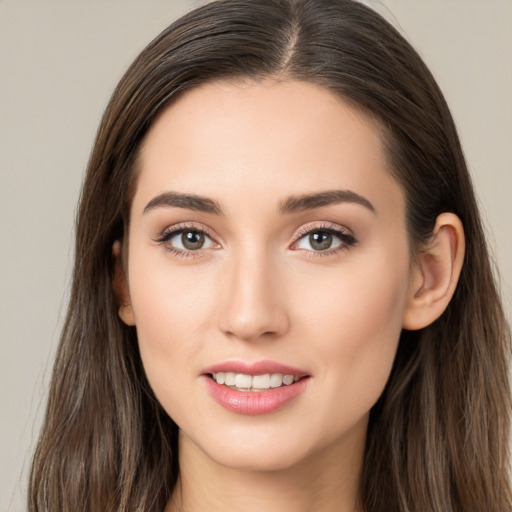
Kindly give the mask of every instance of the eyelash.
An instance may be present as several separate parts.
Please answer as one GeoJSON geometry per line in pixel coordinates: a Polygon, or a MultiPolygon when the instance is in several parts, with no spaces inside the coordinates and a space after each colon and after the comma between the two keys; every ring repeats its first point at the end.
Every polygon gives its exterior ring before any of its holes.
{"type": "Polygon", "coordinates": [[[327,249],[322,251],[318,251],[302,249],[308,253],[308,257],[324,257],[339,253],[347,250],[351,247],[357,244],[357,240],[353,234],[348,229],[332,224],[321,224],[323,225],[307,226],[300,229],[296,236],[292,246],[297,244],[307,236],[313,233],[326,232],[337,238],[341,241],[340,245],[331,249],[327,249]]]}
{"type": "Polygon", "coordinates": [[[184,224],[180,224],[164,230],[161,235],[154,240],[156,242],[162,245],[166,251],[171,253],[174,256],[182,258],[191,258],[199,256],[201,252],[200,249],[196,251],[179,249],[167,243],[175,236],[185,232],[192,232],[201,233],[205,235],[213,241],[214,239],[209,231],[203,227],[199,227],[192,225],[184,224]]]}
{"type": "MultiPolygon", "coordinates": [[[[308,226],[301,229],[297,234],[291,246],[292,247],[309,235],[316,232],[326,232],[337,238],[341,241],[340,245],[332,249],[327,249],[322,251],[318,251],[303,249],[293,249],[298,250],[306,251],[309,257],[323,257],[332,255],[346,250],[357,243],[357,240],[352,233],[348,230],[332,224],[321,224],[323,225],[308,226]]],[[[154,241],[163,246],[166,251],[179,258],[193,258],[201,255],[202,250],[185,250],[174,247],[168,243],[175,236],[188,231],[203,234],[215,243],[214,238],[209,231],[203,227],[199,227],[187,224],[182,224],[165,229],[154,241]]]]}

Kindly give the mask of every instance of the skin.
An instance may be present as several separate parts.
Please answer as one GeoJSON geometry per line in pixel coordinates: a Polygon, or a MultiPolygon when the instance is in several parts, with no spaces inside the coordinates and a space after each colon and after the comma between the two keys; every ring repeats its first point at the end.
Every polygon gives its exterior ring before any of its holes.
{"type": "MultiPolygon", "coordinates": [[[[180,428],[180,482],[167,510],[254,511],[358,511],[358,490],[369,412],[383,390],[391,369],[402,327],[421,328],[440,315],[454,290],[463,255],[463,233],[457,218],[448,214],[438,220],[430,251],[413,263],[406,231],[405,198],[401,187],[388,172],[377,123],[318,86],[296,81],[280,82],[268,80],[260,83],[213,83],[191,90],[160,115],[147,135],[139,156],[137,185],[131,211],[127,259],[114,284],[121,303],[120,316],[128,325],[136,325],[145,372],[159,401],[180,428]],[[269,359],[305,370],[309,376],[304,392],[278,411],[254,417],[228,411],[212,399],[205,386],[202,368],[229,360],[252,362],[269,359]],[[289,197],[332,190],[349,190],[368,200],[372,207],[350,200],[283,214],[279,209],[289,197]],[[221,214],[168,205],[146,206],[155,198],[170,191],[210,198],[222,210],[221,214]],[[203,249],[177,252],[182,235],[162,241],[167,229],[176,227],[208,233],[203,249]],[[310,244],[308,233],[327,228],[341,230],[342,237],[333,236],[333,250],[320,251],[310,244]]],[[[120,269],[120,243],[113,248],[120,269]]]]}

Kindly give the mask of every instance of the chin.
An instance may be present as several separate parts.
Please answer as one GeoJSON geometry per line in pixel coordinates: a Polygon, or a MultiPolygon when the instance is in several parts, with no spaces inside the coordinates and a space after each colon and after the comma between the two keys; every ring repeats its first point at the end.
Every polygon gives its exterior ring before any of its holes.
{"type": "Polygon", "coordinates": [[[264,432],[255,433],[253,429],[249,431],[224,433],[210,431],[210,435],[194,439],[180,432],[180,449],[192,449],[206,455],[213,462],[221,466],[241,471],[257,471],[261,472],[286,470],[298,464],[308,456],[307,444],[301,436],[287,435],[270,432],[264,432]]]}
{"type": "Polygon", "coordinates": [[[305,459],[306,455],[300,451],[289,449],[263,451],[251,446],[249,450],[240,446],[240,449],[231,450],[220,453],[213,453],[209,454],[213,461],[224,467],[239,471],[256,472],[275,472],[288,470],[299,464],[305,459]]]}

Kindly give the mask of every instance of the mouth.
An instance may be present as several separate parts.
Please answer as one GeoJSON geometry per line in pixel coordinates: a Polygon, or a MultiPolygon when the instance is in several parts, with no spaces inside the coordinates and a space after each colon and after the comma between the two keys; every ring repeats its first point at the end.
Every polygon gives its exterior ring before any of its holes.
{"type": "Polygon", "coordinates": [[[241,373],[229,372],[217,372],[209,374],[210,378],[218,384],[222,385],[234,390],[246,392],[264,392],[269,390],[288,386],[298,381],[302,378],[307,378],[291,374],[273,373],[259,374],[253,375],[241,373]]]}
{"type": "Polygon", "coordinates": [[[254,363],[247,363],[239,361],[228,361],[206,368],[201,372],[209,394],[214,400],[230,412],[246,415],[260,415],[270,413],[283,408],[300,396],[307,388],[311,375],[304,371],[285,365],[270,361],[262,361],[254,363]]]}

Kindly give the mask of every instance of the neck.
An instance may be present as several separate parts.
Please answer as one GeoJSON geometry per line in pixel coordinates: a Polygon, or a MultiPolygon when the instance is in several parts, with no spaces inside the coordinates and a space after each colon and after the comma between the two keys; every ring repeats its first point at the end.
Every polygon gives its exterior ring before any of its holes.
{"type": "Polygon", "coordinates": [[[175,491],[165,512],[237,512],[242,509],[246,512],[339,512],[358,512],[362,510],[359,504],[359,488],[364,450],[365,436],[360,434],[363,429],[355,429],[355,435],[341,440],[336,446],[330,445],[323,450],[283,469],[268,471],[258,471],[244,470],[222,466],[210,458],[192,441],[180,431],[180,475],[175,491]]]}

